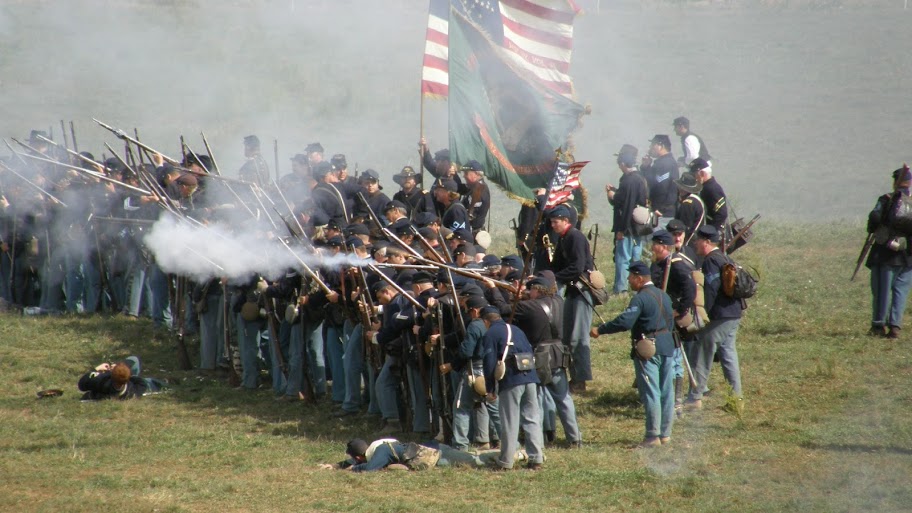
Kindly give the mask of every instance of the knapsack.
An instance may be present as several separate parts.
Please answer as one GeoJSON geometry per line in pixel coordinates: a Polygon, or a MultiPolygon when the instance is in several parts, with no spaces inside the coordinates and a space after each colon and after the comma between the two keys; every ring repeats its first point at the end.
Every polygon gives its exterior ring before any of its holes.
{"type": "MultiPolygon", "coordinates": [[[[755,277],[743,267],[730,258],[721,268],[721,274],[722,290],[725,295],[734,299],[745,299],[753,297],[757,291],[759,280],[759,272],[757,277],[755,277]]],[[[754,269],[755,274],[757,269],[754,269]]]]}

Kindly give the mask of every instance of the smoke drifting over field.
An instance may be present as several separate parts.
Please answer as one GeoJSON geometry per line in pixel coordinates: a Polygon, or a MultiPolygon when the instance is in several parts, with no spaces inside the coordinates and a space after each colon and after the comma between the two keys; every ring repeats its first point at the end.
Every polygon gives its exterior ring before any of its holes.
{"type": "MultiPolygon", "coordinates": [[[[59,139],[59,119],[75,120],[80,147],[101,156],[103,142],[113,139],[90,121],[93,116],[129,130],[137,126],[144,140],[176,157],[180,133],[200,152],[199,131],[206,131],[221,167],[232,175],[242,162],[242,136],[259,134],[272,167],[272,140],[278,139],[281,172],[289,172],[289,158],[310,142],[321,141],[329,154],[345,152],[352,167],[378,169],[386,180],[404,164],[417,164],[420,111],[418,88],[427,8],[402,0],[381,2],[333,1],[217,2],[213,0],[157,2],[135,1],[109,4],[87,1],[55,2],[8,2],[0,7],[0,78],[5,117],[0,121],[1,135],[23,137],[29,129],[54,127],[59,139]]],[[[627,141],[646,151],[646,140],[656,133],[672,134],[671,119],[687,115],[714,155],[716,174],[743,215],[792,216],[816,220],[863,216],[876,194],[888,186],[888,172],[911,158],[905,135],[911,113],[904,82],[912,73],[912,62],[897,42],[905,40],[902,6],[810,10],[727,7],[712,4],[678,8],[660,2],[586,2],[577,23],[572,74],[580,101],[594,107],[577,137],[577,158],[593,161],[582,178],[591,190],[593,222],[611,222],[602,187],[618,175],[612,154],[627,141]],[[847,33],[864,33],[864,38],[840,36],[847,33]]],[[[446,102],[426,101],[423,127],[433,149],[446,147],[446,102]]],[[[498,194],[493,225],[503,227],[519,207],[498,194]]]]}

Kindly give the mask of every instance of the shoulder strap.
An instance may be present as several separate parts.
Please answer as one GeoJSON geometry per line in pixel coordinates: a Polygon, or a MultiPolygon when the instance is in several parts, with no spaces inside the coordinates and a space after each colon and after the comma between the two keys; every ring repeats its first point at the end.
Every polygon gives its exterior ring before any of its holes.
{"type": "Polygon", "coordinates": [[[700,220],[690,235],[684,242],[684,245],[688,245],[696,233],[697,229],[704,225],[705,217],[705,213],[706,209],[705,204],[702,199],[696,194],[689,195],[701,204],[701,215],[700,220]]]}
{"type": "Polygon", "coordinates": [[[544,303],[539,303],[540,306],[545,313],[548,319],[549,329],[552,338],[558,338],[557,333],[557,328],[554,321],[553,314],[552,305],[544,303]]]}
{"type": "Polygon", "coordinates": [[[512,335],[511,326],[509,323],[505,323],[507,331],[507,339],[501,359],[501,362],[505,362],[508,352],[509,346],[513,344],[512,339],[512,335]]]}
{"type": "Polygon", "coordinates": [[[654,294],[648,289],[645,288],[640,290],[643,292],[648,292],[650,296],[654,298],[657,302],[659,306],[660,312],[661,317],[666,321],[666,325],[674,325],[673,317],[669,320],[665,311],[663,302],[661,296],[654,294]]]}

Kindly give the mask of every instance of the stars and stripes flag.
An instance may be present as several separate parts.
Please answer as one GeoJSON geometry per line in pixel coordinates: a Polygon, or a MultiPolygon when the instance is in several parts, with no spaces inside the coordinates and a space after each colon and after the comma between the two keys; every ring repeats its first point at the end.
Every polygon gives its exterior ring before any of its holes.
{"type": "Polygon", "coordinates": [[[573,0],[431,0],[430,4],[422,76],[422,93],[434,96],[448,96],[449,82],[448,57],[448,31],[450,7],[481,27],[494,43],[502,47],[509,59],[536,78],[543,85],[567,97],[573,97],[573,87],[569,72],[572,50],[574,18],[580,10],[573,0]]]}
{"type": "Polygon", "coordinates": [[[575,189],[580,188],[580,173],[583,167],[589,163],[589,161],[583,161],[570,163],[559,162],[557,168],[549,186],[547,200],[545,205],[545,209],[550,209],[562,203],[568,199],[575,189]]]}

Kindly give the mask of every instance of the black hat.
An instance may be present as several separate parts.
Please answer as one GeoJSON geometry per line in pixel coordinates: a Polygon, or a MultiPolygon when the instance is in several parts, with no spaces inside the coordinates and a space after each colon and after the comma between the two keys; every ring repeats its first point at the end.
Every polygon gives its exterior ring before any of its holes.
{"type": "MultiPolygon", "coordinates": [[[[369,169],[364,170],[358,178],[358,182],[369,181],[373,181],[379,183],[380,180],[379,173],[375,170],[369,168],[369,169]]],[[[382,189],[382,185],[378,188],[382,189]]]]}
{"type": "Polygon", "coordinates": [[[690,171],[695,173],[702,170],[709,168],[710,166],[709,162],[703,159],[698,157],[691,161],[690,168],[689,166],[690,171]]]}
{"type": "Polygon", "coordinates": [[[260,147],[260,142],[259,138],[255,135],[249,135],[243,138],[245,146],[252,147],[260,147]]]}
{"type": "Polygon", "coordinates": [[[474,244],[474,239],[470,231],[464,228],[460,228],[453,231],[448,235],[446,236],[446,240],[459,240],[468,243],[474,244]]]}
{"type": "Polygon", "coordinates": [[[488,305],[490,306],[483,307],[479,314],[483,317],[488,314],[494,313],[499,314],[500,312],[498,308],[494,306],[488,305]]]}
{"type": "Polygon", "coordinates": [[[673,126],[681,126],[687,129],[689,129],[689,119],[683,116],[682,116],[675,118],[673,121],[673,126]]]}
{"type": "Polygon", "coordinates": [[[297,154],[290,159],[291,160],[295,162],[306,163],[307,163],[308,159],[306,155],[304,154],[297,154]]]}
{"type": "Polygon", "coordinates": [[[468,280],[460,285],[459,295],[463,297],[467,297],[478,296],[484,297],[484,292],[479,285],[478,285],[472,280],[468,280]]]}
{"type": "MultiPolygon", "coordinates": [[[[344,154],[336,154],[331,157],[330,162],[334,170],[338,171],[343,169],[347,169],[347,163],[346,158],[344,154]]],[[[322,154],[322,146],[320,151],[322,154]]]]}
{"type": "Polygon", "coordinates": [[[455,256],[460,254],[464,254],[468,256],[474,257],[476,254],[476,250],[474,244],[459,244],[453,251],[453,255],[455,256]]]}
{"type": "Polygon", "coordinates": [[[483,173],[484,169],[482,165],[476,160],[469,160],[466,164],[461,167],[461,171],[474,171],[483,173]]]}
{"type": "Polygon", "coordinates": [[[387,281],[381,278],[372,285],[371,288],[372,293],[376,296],[377,293],[386,288],[390,286],[387,281]]]}
{"type": "Polygon", "coordinates": [[[403,181],[408,178],[414,178],[417,182],[421,182],[421,176],[410,166],[404,166],[401,171],[397,174],[393,176],[393,181],[398,184],[401,185],[403,181]]]}
{"type": "Polygon", "coordinates": [[[707,240],[714,243],[719,243],[721,239],[720,234],[714,226],[710,225],[704,225],[697,230],[697,236],[698,238],[707,240]]]}
{"type": "Polygon", "coordinates": [[[680,190],[694,194],[700,193],[702,189],[702,183],[698,180],[696,178],[695,174],[690,172],[684,172],[678,180],[675,180],[675,184],[680,190]]]}
{"type": "Polygon", "coordinates": [[[622,164],[628,167],[632,167],[636,164],[636,160],[638,153],[638,149],[630,144],[624,144],[616,155],[617,159],[617,163],[622,164]]]}
{"type": "Polygon", "coordinates": [[[556,285],[556,278],[553,271],[547,269],[536,272],[536,275],[545,279],[552,285],[556,285]]]}
{"type": "Polygon", "coordinates": [[[641,276],[650,276],[651,272],[648,265],[641,261],[634,261],[629,265],[628,270],[631,274],[641,276]]]}
{"type": "Polygon", "coordinates": [[[497,266],[501,266],[501,259],[496,255],[486,255],[482,260],[482,265],[486,267],[497,266]]]}
{"type": "Polygon", "coordinates": [[[675,233],[686,232],[686,226],[681,220],[677,219],[672,219],[666,226],[667,231],[673,234],[675,233]]]}
{"type": "Polygon", "coordinates": [[[436,214],[429,212],[419,212],[415,217],[414,221],[417,226],[421,227],[425,227],[439,220],[436,214]]]}
{"type": "Polygon", "coordinates": [[[369,446],[363,439],[356,438],[348,442],[346,449],[346,454],[353,457],[361,457],[365,456],[369,446]]]}
{"type": "Polygon", "coordinates": [[[416,285],[426,283],[434,283],[434,277],[432,274],[425,271],[417,271],[412,277],[412,283],[416,285]]]}
{"type": "Polygon", "coordinates": [[[409,220],[405,218],[401,218],[389,226],[390,230],[397,235],[406,235],[413,234],[411,228],[411,224],[409,220]]]}
{"type": "Polygon", "coordinates": [[[674,237],[668,230],[660,229],[653,232],[652,237],[652,242],[664,245],[674,245],[674,237]]]}
{"type": "Polygon", "coordinates": [[[46,144],[46,142],[40,139],[39,140],[39,136],[49,139],[47,132],[40,130],[30,130],[29,142],[38,142],[42,144],[46,144]]]}
{"type": "Polygon", "coordinates": [[[435,181],[434,186],[436,188],[442,188],[450,192],[455,192],[458,190],[458,186],[454,180],[447,178],[439,178],[435,181]]]}
{"type": "Polygon", "coordinates": [[[344,247],[345,242],[341,236],[333,236],[326,240],[326,245],[330,247],[344,247]]]}
{"type": "Polygon", "coordinates": [[[538,285],[543,287],[550,288],[551,284],[543,277],[537,276],[529,280],[526,284],[526,288],[530,288],[535,285],[538,285]]]}
{"type": "Polygon", "coordinates": [[[391,200],[383,207],[383,212],[386,212],[392,209],[397,208],[407,210],[406,205],[401,202],[397,200],[391,200]]]}
{"type": "Polygon", "coordinates": [[[316,209],[311,215],[310,219],[310,223],[314,226],[325,226],[331,221],[328,215],[320,209],[316,209]]]}
{"type": "Polygon", "coordinates": [[[561,218],[565,218],[570,219],[571,215],[570,209],[566,206],[562,204],[550,210],[548,214],[548,219],[561,218]]]}
{"type": "Polygon", "coordinates": [[[470,309],[474,309],[478,308],[479,309],[488,306],[487,300],[482,296],[470,296],[466,301],[466,307],[470,309]]]}
{"type": "Polygon", "coordinates": [[[326,229],[331,230],[342,231],[342,228],[337,219],[330,219],[326,224],[326,229]]]}
{"type": "Polygon", "coordinates": [[[349,236],[345,241],[345,245],[349,247],[354,248],[363,247],[364,243],[362,239],[358,237],[354,236],[349,236]]]}
{"type": "Polygon", "coordinates": [[[666,149],[671,149],[671,144],[669,136],[664,134],[656,134],[653,138],[648,141],[651,143],[659,144],[666,149]]]}
{"type": "Polygon", "coordinates": [[[446,160],[450,160],[450,153],[449,149],[442,149],[435,152],[434,156],[434,160],[437,161],[446,160]]]}
{"type": "Polygon", "coordinates": [[[523,267],[523,261],[519,256],[511,254],[501,257],[501,265],[510,267],[521,270],[523,267]]]}
{"type": "Polygon", "coordinates": [[[328,174],[334,171],[330,163],[324,161],[318,163],[313,167],[312,172],[312,176],[316,179],[320,179],[324,177],[328,174]]]}
{"type": "Polygon", "coordinates": [[[353,223],[345,226],[344,232],[347,236],[358,235],[370,235],[370,230],[365,224],[361,223],[353,223]]]}
{"type": "Polygon", "coordinates": [[[431,228],[427,226],[425,226],[418,229],[419,235],[429,241],[432,240],[436,240],[437,235],[435,231],[431,228]]]}
{"type": "Polygon", "coordinates": [[[315,142],[307,145],[305,149],[305,153],[309,154],[315,152],[320,153],[324,153],[324,149],[319,142],[315,142]]]}
{"type": "Polygon", "coordinates": [[[898,181],[903,182],[907,181],[912,180],[912,173],[908,165],[904,164],[902,168],[897,169],[892,173],[892,177],[894,181],[898,181]]]}

